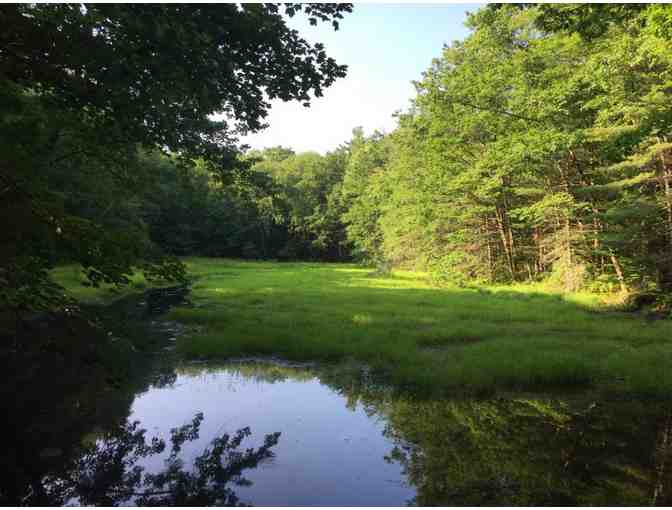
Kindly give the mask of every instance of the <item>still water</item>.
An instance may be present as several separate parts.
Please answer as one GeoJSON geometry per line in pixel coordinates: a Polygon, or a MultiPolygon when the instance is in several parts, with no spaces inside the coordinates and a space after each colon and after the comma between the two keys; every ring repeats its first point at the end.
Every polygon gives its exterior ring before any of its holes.
{"type": "MultiPolygon", "coordinates": [[[[376,382],[364,368],[354,365],[312,366],[267,359],[234,360],[223,363],[191,363],[180,360],[171,346],[183,326],[158,319],[150,299],[140,321],[149,326],[139,334],[160,336],[155,353],[118,383],[91,361],[94,342],[69,343],[63,353],[53,350],[36,361],[4,363],[0,397],[6,410],[0,452],[0,503],[6,505],[218,505],[247,504],[268,506],[543,505],[672,505],[672,406],[665,402],[617,400],[590,394],[511,394],[490,398],[439,398],[402,392],[376,382]],[[75,351],[83,363],[71,362],[75,351]]],[[[79,331],[78,338],[84,338],[82,323],[64,324],[64,331],[79,331]]]]}
{"type": "Polygon", "coordinates": [[[185,504],[205,505],[246,504],[270,506],[539,505],[669,505],[672,453],[672,422],[666,404],[647,402],[602,402],[581,396],[566,397],[522,395],[482,400],[425,399],[399,395],[390,389],[372,383],[364,371],[354,368],[321,368],[251,360],[217,364],[178,364],[128,399],[125,416],[97,426],[68,446],[55,442],[32,453],[24,464],[31,471],[22,502],[74,505],[185,504]]]}
{"type": "MultiPolygon", "coordinates": [[[[233,363],[219,366],[186,366],[177,370],[177,379],[170,386],[150,389],[136,398],[131,408],[130,421],[138,420],[150,434],[166,438],[169,426],[189,422],[198,411],[204,415],[199,438],[183,450],[183,458],[193,459],[207,446],[209,439],[227,431],[234,431],[249,426],[252,433],[241,446],[256,447],[266,435],[280,432],[277,444],[272,448],[273,456],[244,474],[252,484],[236,488],[236,492],[241,501],[263,506],[403,505],[414,497],[415,489],[408,484],[401,465],[385,459],[395,445],[384,434],[386,420],[358,403],[349,403],[347,397],[324,384],[308,369],[261,363],[233,363]]],[[[158,468],[156,460],[151,467],[158,468]]]]}

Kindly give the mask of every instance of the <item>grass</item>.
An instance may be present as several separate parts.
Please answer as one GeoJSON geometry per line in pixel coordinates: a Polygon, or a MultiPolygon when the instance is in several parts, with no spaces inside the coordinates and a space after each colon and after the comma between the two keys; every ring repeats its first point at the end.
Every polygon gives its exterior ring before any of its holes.
{"type": "Polygon", "coordinates": [[[173,309],[171,318],[199,327],[198,332],[180,338],[178,348],[185,356],[205,358],[251,355],[278,355],[291,360],[329,361],[355,359],[386,375],[393,383],[427,389],[485,391],[500,389],[532,389],[577,386],[596,386],[607,391],[665,398],[672,391],[672,323],[668,321],[649,321],[623,313],[609,312],[600,306],[598,296],[588,294],[560,295],[547,292],[540,286],[465,288],[433,288],[423,274],[399,270],[386,277],[370,276],[372,270],[345,264],[243,262],[226,260],[189,258],[185,260],[192,275],[197,277],[191,296],[195,306],[173,309]]]}
{"type": "Polygon", "coordinates": [[[117,288],[113,285],[103,284],[98,288],[82,285],[87,281],[79,265],[72,264],[55,268],[51,273],[55,281],[66,289],[67,294],[78,301],[84,303],[98,305],[107,304],[115,300],[133,293],[145,290],[149,286],[141,273],[134,274],[129,285],[117,288]]]}

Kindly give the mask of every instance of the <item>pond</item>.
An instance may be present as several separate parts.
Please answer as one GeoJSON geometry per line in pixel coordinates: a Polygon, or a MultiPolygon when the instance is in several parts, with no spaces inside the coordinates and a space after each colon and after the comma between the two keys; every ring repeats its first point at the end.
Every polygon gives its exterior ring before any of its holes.
{"type": "MultiPolygon", "coordinates": [[[[468,400],[427,400],[396,395],[388,388],[374,384],[358,367],[341,367],[328,370],[273,361],[251,360],[222,364],[184,365],[176,369],[176,379],[168,386],[152,388],[136,397],[128,419],[139,421],[151,434],[169,440],[169,427],[189,422],[196,413],[204,413],[199,437],[181,452],[188,465],[206,448],[210,440],[220,434],[250,427],[252,433],[240,446],[258,448],[267,436],[279,433],[269,456],[243,474],[248,482],[233,489],[241,502],[264,506],[401,506],[410,504],[433,505],[641,505],[666,502],[672,448],[668,445],[671,422],[664,405],[633,402],[596,402],[581,396],[563,398],[521,395],[504,399],[468,400]]],[[[163,459],[155,458],[145,466],[157,472],[163,459]]]]}
{"type": "Polygon", "coordinates": [[[163,321],[143,319],[166,338],[134,384],[112,388],[105,384],[68,382],[66,364],[57,365],[46,383],[26,394],[26,385],[5,386],[3,397],[8,404],[3,447],[0,498],[3,504],[78,505],[214,505],[247,504],[269,506],[542,505],[669,505],[672,501],[672,415],[666,403],[599,399],[586,393],[563,395],[518,394],[489,398],[433,398],[401,392],[377,382],[364,368],[354,364],[327,366],[294,364],[274,359],[231,360],[215,364],[181,361],[169,347],[180,327],[163,321]]]}
{"type": "MultiPolygon", "coordinates": [[[[183,450],[183,458],[192,460],[207,447],[210,439],[222,433],[250,427],[251,435],[243,442],[242,447],[258,447],[268,435],[280,433],[272,449],[272,455],[244,474],[251,484],[238,487],[235,491],[242,502],[265,506],[403,505],[414,497],[415,491],[407,482],[400,464],[386,460],[394,443],[384,435],[386,421],[382,416],[322,383],[310,368],[254,362],[234,363],[220,365],[186,365],[177,369],[177,379],[169,386],[151,389],[135,398],[129,420],[137,420],[153,435],[168,439],[170,425],[187,423],[199,412],[205,417],[200,427],[200,437],[183,450]]],[[[151,464],[154,469],[160,467],[158,460],[151,464]]]]}

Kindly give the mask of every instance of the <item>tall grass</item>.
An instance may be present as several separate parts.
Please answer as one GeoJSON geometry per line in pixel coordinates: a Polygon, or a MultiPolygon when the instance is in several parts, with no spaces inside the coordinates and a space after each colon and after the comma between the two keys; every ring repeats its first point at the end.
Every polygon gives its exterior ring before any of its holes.
{"type": "Polygon", "coordinates": [[[541,387],[596,386],[612,391],[657,397],[670,395],[672,376],[668,375],[672,359],[672,322],[648,321],[623,313],[602,311],[597,296],[585,294],[561,295],[548,292],[543,287],[437,288],[429,284],[424,274],[402,271],[386,276],[373,276],[370,269],[342,264],[244,262],[193,258],[185,260],[192,275],[197,276],[192,295],[195,307],[175,309],[171,314],[175,320],[200,326],[197,332],[180,339],[179,350],[185,355],[199,358],[250,355],[279,355],[292,360],[339,360],[349,358],[364,362],[388,376],[394,383],[426,389],[491,391],[500,388],[532,389],[541,387]]]}
{"type": "Polygon", "coordinates": [[[145,279],[141,273],[137,273],[132,276],[129,285],[118,287],[107,284],[102,284],[98,287],[87,286],[87,280],[80,265],[75,264],[60,266],[52,270],[51,274],[55,281],[66,289],[66,293],[73,298],[81,302],[89,304],[105,304],[126,295],[146,289],[148,285],[145,279]]]}

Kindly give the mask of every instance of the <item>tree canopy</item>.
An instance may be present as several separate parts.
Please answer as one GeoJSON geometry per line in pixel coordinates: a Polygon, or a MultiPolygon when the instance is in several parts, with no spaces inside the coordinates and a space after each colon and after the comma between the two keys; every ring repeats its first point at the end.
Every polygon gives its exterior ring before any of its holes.
{"type": "Polygon", "coordinates": [[[411,109],[400,116],[399,128],[385,138],[390,148],[385,160],[366,162],[366,170],[353,167],[344,182],[353,177],[359,189],[345,217],[351,241],[356,245],[369,244],[368,253],[393,263],[429,268],[437,277],[459,282],[536,280],[551,277],[568,290],[589,284],[596,289],[618,288],[672,289],[672,172],[669,136],[672,118],[669,104],[672,48],[666,36],[671,12],[668,6],[626,5],[551,5],[497,5],[484,8],[469,16],[470,36],[445,48],[416,85],[418,94],[411,109]],[[372,205],[365,211],[356,211],[367,200],[372,205]]]}
{"type": "MultiPolygon", "coordinates": [[[[310,105],[310,95],[321,96],[323,89],[345,74],[346,68],[327,56],[323,46],[309,43],[287,25],[279,4],[162,5],[130,4],[7,4],[0,9],[0,68],[3,78],[42,95],[48,95],[62,107],[86,116],[87,120],[121,141],[158,146],[210,157],[227,149],[235,152],[233,136],[237,133],[261,128],[272,99],[297,100],[310,105]],[[212,114],[223,114],[224,120],[212,120],[212,114]]],[[[303,11],[314,24],[319,20],[332,22],[336,29],[343,14],[351,10],[350,4],[285,4],[284,13],[291,16],[303,11]]]]}

